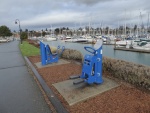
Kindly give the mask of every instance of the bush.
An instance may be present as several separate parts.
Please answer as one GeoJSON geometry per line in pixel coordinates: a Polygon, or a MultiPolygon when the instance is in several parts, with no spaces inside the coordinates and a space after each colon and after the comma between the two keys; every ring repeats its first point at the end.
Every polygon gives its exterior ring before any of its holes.
{"type": "Polygon", "coordinates": [[[21,36],[22,40],[29,38],[28,37],[27,32],[21,32],[21,36]]]}

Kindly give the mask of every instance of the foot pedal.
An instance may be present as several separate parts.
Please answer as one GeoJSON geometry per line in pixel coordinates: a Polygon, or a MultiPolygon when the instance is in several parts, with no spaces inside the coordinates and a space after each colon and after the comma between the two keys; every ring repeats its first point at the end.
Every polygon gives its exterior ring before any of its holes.
{"type": "Polygon", "coordinates": [[[84,79],[78,79],[74,81],[73,84],[76,85],[84,82],[84,79]]]}
{"type": "Polygon", "coordinates": [[[71,78],[69,79],[76,79],[81,77],[78,75],[73,75],[69,77],[71,78]]]}

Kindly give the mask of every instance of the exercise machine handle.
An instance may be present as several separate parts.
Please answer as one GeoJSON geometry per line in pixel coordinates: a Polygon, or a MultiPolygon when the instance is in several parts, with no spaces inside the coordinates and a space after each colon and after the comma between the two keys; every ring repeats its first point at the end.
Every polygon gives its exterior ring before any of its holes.
{"type": "Polygon", "coordinates": [[[93,54],[95,54],[96,50],[94,48],[85,46],[84,49],[89,52],[93,54]]]}

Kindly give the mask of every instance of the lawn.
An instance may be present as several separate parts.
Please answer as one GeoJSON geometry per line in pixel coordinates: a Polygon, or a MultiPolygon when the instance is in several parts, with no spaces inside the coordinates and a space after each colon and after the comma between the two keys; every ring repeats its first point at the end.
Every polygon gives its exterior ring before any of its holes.
{"type": "Polygon", "coordinates": [[[19,45],[21,51],[23,56],[33,56],[40,55],[40,49],[30,44],[26,41],[23,41],[23,43],[19,45]]]}

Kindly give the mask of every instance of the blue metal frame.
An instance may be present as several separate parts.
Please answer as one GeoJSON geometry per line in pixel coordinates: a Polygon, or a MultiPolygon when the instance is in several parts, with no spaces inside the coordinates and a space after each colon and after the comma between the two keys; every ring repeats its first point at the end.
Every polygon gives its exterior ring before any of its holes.
{"type": "Polygon", "coordinates": [[[97,84],[101,84],[103,82],[102,75],[102,46],[101,46],[97,49],[90,47],[84,47],[85,50],[93,54],[94,55],[85,55],[82,69],[82,76],[81,74],[80,78],[85,79],[83,80],[89,84],[95,83],[97,84]]]}
{"type": "Polygon", "coordinates": [[[45,45],[44,43],[40,41],[40,45],[41,59],[42,65],[45,65],[58,62],[59,58],[59,57],[62,53],[64,51],[65,47],[63,45],[61,53],[59,55],[58,52],[59,48],[60,50],[60,46],[57,47],[56,53],[52,53],[50,48],[49,45],[45,45]]]}

